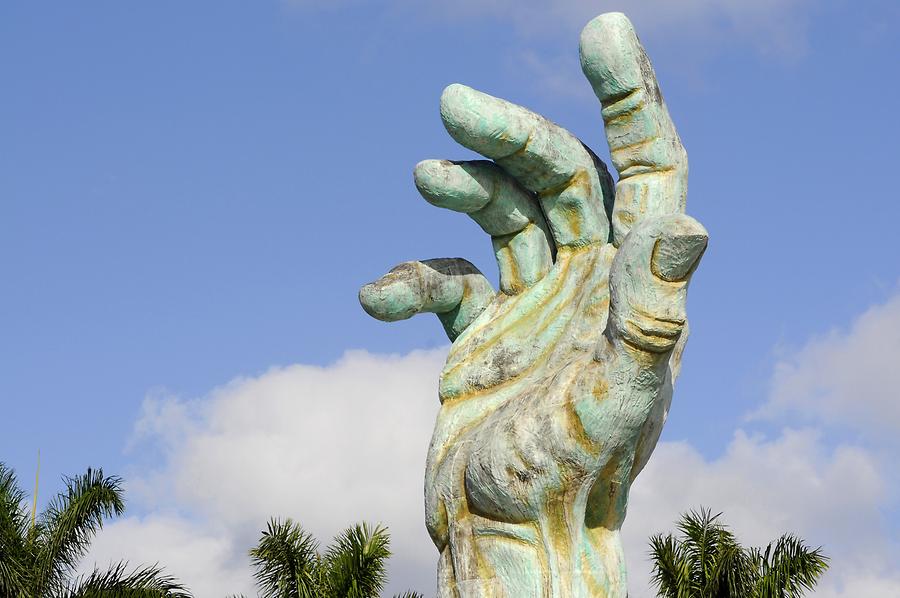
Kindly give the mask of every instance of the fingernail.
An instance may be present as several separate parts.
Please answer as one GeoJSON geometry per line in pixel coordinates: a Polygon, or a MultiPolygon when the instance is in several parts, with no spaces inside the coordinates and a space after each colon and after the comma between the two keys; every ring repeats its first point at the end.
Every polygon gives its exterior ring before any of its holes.
{"type": "Polygon", "coordinates": [[[684,280],[690,275],[702,256],[708,244],[708,235],[701,225],[695,221],[691,220],[682,224],[681,229],[665,233],[657,240],[651,259],[651,269],[656,276],[666,281],[672,282],[684,280]]]}

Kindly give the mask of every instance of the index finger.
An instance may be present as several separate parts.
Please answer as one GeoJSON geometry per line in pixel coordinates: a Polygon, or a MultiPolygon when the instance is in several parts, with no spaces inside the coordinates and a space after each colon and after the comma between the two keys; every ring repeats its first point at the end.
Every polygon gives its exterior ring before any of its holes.
{"type": "Polygon", "coordinates": [[[602,114],[613,163],[619,174],[612,220],[614,244],[618,246],[634,225],[643,217],[684,212],[686,198],[688,166],[686,153],[676,132],[659,89],[654,71],[630,21],[622,13],[608,13],[595,18],[586,26],[581,35],[580,52],[582,68],[603,106],[602,114]]]}
{"type": "Polygon", "coordinates": [[[441,98],[441,117],[448,132],[458,143],[491,159],[527,189],[537,194],[558,247],[577,247],[609,241],[609,228],[604,201],[612,194],[611,178],[602,163],[571,133],[530,110],[460,84],[452,84],[445,89],[441,98]]]}

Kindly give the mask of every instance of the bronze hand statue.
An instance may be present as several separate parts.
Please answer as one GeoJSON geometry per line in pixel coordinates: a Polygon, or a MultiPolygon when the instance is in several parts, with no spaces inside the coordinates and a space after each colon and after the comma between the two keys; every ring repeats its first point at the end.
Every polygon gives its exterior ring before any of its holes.
{"type": "Polygon", "coordinates": [[[687,332],[685,305],[688,282],[708,243],[705,228],[684,213],[687,184],[687,157],[667,111],[652,68],[626,16],[616,13],[597,16],[582,32],[580,49],[582,68],[601,103],[606,134],[618,179],[615,183],[601,160],[572,134],[529,110],[460,85],[450,85],[441,96],[441,117],[452,138],[490,160],[466,162],[428,160],[415,167],[415,185],[431,204],[469,214],[491,237],[500,271],[500,293],[472,265],[458,258],[404,263],[359,292],[365,311],[382,320],[399,320],[421,312],[437,313],[453,343],[439,384],[440,409],[428,455],[425,489],[427,527],[439,551],[438,592],[439,597],[625,597],[627,593],[620,530],[625,517],[629,488],[655,447],[669,407],[687,332]]]}

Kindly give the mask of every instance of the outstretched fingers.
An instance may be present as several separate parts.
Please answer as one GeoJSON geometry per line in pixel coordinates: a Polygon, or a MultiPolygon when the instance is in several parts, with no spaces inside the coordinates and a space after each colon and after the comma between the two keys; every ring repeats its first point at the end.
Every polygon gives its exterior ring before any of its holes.
{"type": "Polygon", "coordinates": [[[571,133],[527,109],[459,84],[445,88],[441,98],[441,117],[450,135],[460,144],[493,160],[527,189],[537,194],[557,245],[574,247],[607,242],[609,235],[609,224],[603,203],[612,199],[612,182],[605,168],[571,133]]]}
{"type": "Polygon", "coordinates": [[[407,319],[418,313],[430,312],[437,315],[452,342],[484,310],[496,294],[487,279],[469,262],[460,258],[443,258],[422,261],[406,262],[395,267],[377,281],[364,285],[359,291],[359,301],[366,312],[374,318],[384,321],[395,321],[407,319]]]}
{"type": "Polygon", "coordinates": [[[501,290],[507,294],[516,294],[532,286],[545,276],[553,265],[553,243],[543,215],[533,196],[495,164],[488,161],[454,162],[443,160],[426,160],[417,165],[414,174],[416,187],[425,199],[434,205],[468,214],[491,236],[499,268],[501,290]]]}
{"type": "Polygon", "coordinates": [[[602,114],[613,163],[620,177],[616,187],[616,197],[611,220],[614,243],[619,247],[633,226],[643,217],[683,212],[685,207],[688,169],[687,156],[669,115],[650,62],[629,20],[622,13],[608,13],[595,18],[586,26],[581,35],[580,52],[582,68],[603,106],[602,114]]]}

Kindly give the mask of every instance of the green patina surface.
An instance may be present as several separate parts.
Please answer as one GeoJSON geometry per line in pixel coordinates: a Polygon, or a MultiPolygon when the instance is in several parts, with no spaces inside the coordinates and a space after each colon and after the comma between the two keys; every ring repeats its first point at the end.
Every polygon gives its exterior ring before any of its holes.
{"type": "Polygon", "coordinates": [[[428,456],[425,482],[426,524],[439,552],[437,595],[441,597],[625,597],[627,593],[620,531],[626,512],[629,488],[654,449],[667,414],[687,332],[685,306],[688,281],[707,245],[707,231],[684,213],[687,187],[687,158],[660,93],[653,70],[627,17],[613,12],[594,19],[582,32],[580,50],[583,71],[598,97],[617,180],[613,180],[604,164],[572,134],[531,111],[461,85],[450,85],[441,97],[441,117],[452,138],[489,160],[465,162],[426,160],[415,168],[415,184],[427,202],[470,215],[492,239],[500,274],[500,292],[495,292],[482,274],[464,259],[441,259],[404,263],[360,291],[361,304],[373,317],[392,322],[423,312],[437,313],[453,343],[439,384],[440,407],[428,456]]]}

